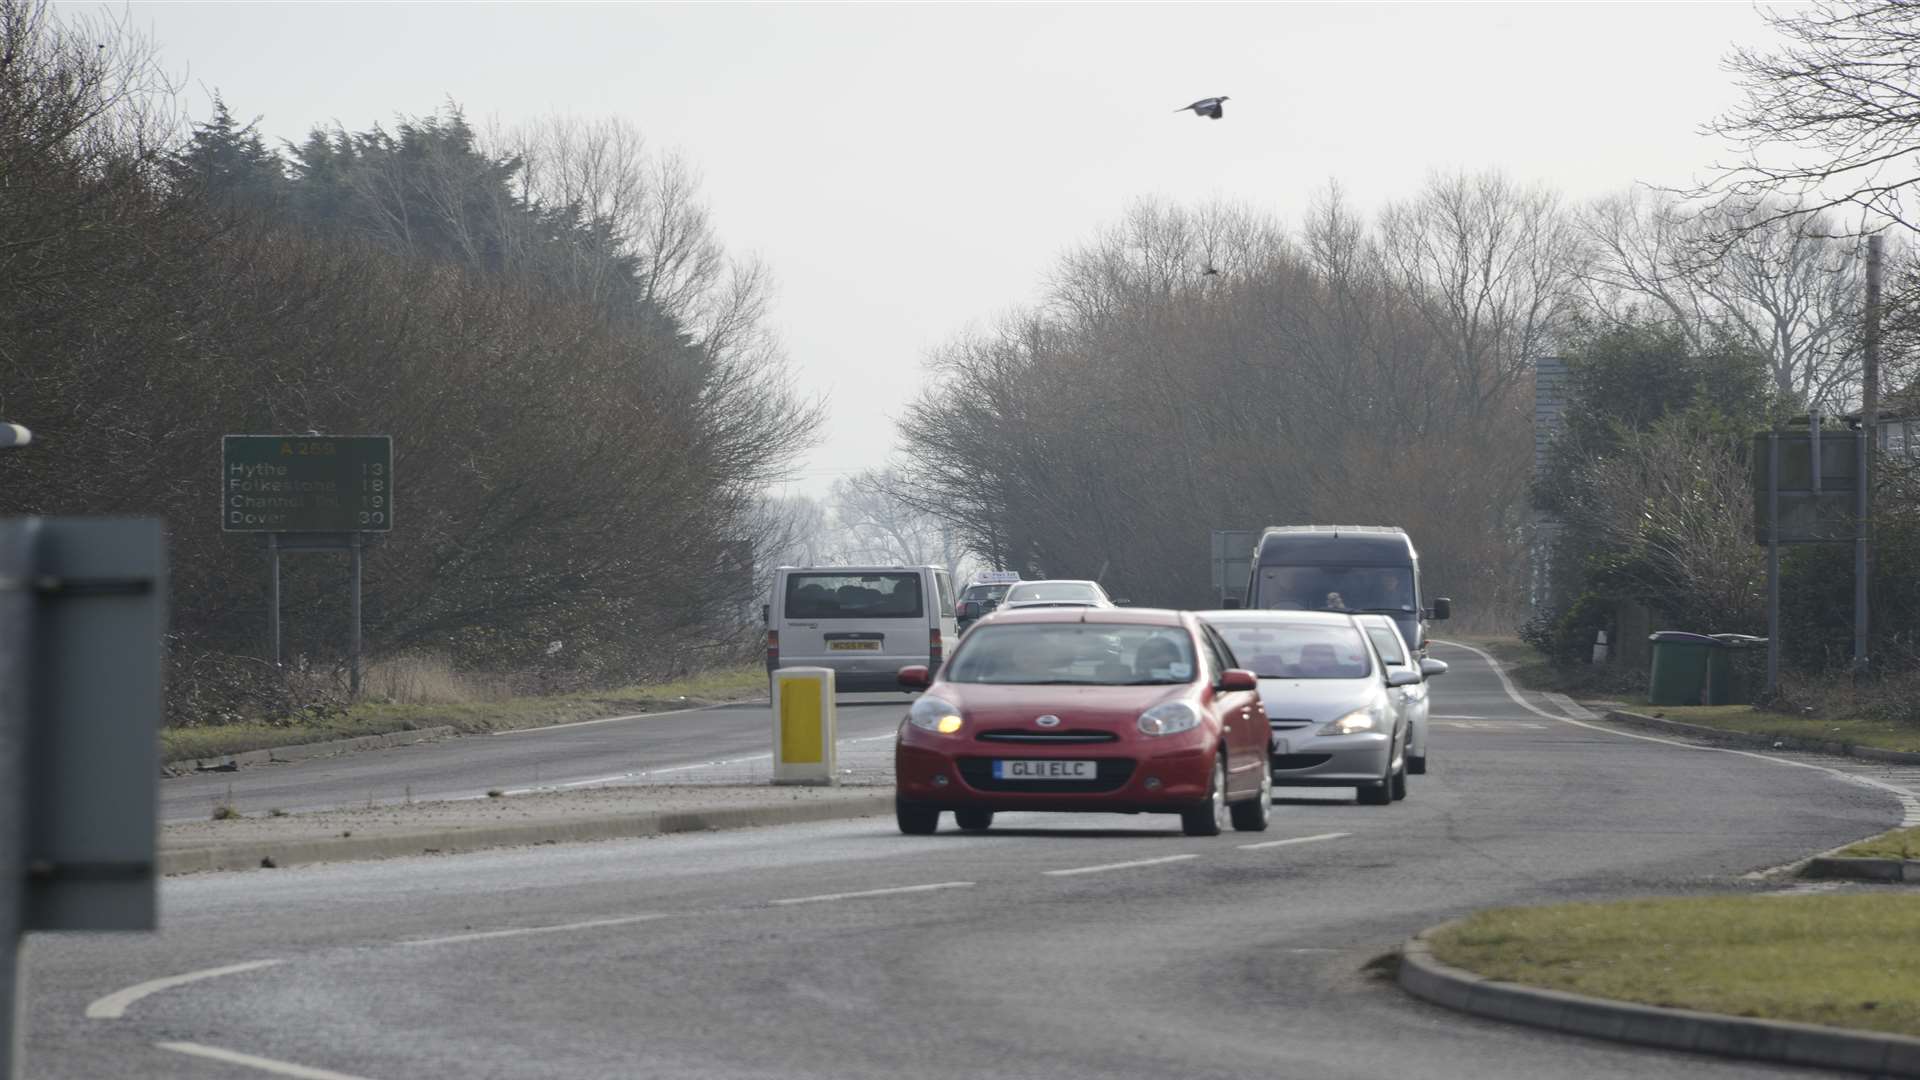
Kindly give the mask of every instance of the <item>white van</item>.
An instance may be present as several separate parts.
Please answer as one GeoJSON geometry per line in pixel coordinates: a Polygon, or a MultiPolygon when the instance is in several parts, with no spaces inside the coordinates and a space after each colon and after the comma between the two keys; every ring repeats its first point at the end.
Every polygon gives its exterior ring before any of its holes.
{"type": "Polygon", "coordinates": [[[777,567],[766,617],[768,630],[766,659],[769,672],[781,667],[824,666],[835,671],[838,691],[898,691],[897,673],[902,666],[922,664],[937,672],[947,650],[957,639],[954,589],[947,569],[936,566],[865,566],[857,567],[777,567]]]}

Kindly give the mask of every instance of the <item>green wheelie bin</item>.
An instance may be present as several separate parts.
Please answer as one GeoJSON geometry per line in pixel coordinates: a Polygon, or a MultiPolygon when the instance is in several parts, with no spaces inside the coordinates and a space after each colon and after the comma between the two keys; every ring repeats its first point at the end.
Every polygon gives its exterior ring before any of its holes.
{"type": "Polygon", "coordinates": [[[1711,636],[1679,631],[1659,631],[1650,635],[1652,658],[1648,699],[1654,705],[1727,704],[1730,678],[1727,644],[1711,636]]]}

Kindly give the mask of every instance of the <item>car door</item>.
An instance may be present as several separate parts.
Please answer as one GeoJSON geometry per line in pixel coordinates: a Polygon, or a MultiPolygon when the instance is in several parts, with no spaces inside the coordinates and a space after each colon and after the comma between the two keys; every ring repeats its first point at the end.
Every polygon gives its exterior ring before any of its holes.
{"type": "MultiPolygon", "coordinates": [[[[1408,726],[1404,751],[1411,756],[1424,756],[1426,752],[1428,709],[1428,686],[1424,679],[1417,683],[1388,690],[1389,696],[1396,700],[1408,726]]],[[[1364,628],[1388,672],[1409,670],[1419,673],[1418,659],[1411,654],[1398,630],[1389,620],[1368,618],[1364,628]]]]}
{"type": "MultiPolygon", "coordinates": [[[[1215,701],[1223,726],[1229,764],[1229,791],[1239,796],[1260,789],[1263,771],[1268,768],[1269,727],[1263,704],[1257,691],[1220,692],[1216,689],[1215,701]]],[[[1204,650],[1213,669],[1212,682],[1217,689],[1222,672],[1238,665],[1230,647],[1213,628],[1201,624],[1201,634],[1204,650]]]]}

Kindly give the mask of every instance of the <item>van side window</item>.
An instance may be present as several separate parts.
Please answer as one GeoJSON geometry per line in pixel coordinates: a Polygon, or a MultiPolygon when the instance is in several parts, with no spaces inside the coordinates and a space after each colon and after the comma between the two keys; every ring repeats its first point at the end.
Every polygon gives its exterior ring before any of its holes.
{"type": "Polygon", "coordinates": [[[945,571],[935,571],[934,575],[936,580],[939,599],[940,613],[943,617],[952,617],[955,613],[955,598],[950,577],[945,571]]]}

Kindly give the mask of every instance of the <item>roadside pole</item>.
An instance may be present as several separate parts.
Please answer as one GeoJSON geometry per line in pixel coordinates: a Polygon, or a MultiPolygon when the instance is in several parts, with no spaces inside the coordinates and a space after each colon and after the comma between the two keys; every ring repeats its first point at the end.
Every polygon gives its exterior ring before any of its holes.
{"type": "Polygon", "coordinates": [[[1779,602],[1780,561],[1779,556],[1779,466],[1780,462],[1779,435],[1777,430],[1768,433],[1767,529],[1767,622],[1768,626],[1765,693],[1770,698],[1777,691],[1780,649],[1779,602]]]}
{"type": "Polygon", "coordinates": [[[1856,683],[1863,681],[1869,673],[1868,635],[1869,631],[1868,586],[1870,571],[1869,525],[1870,503],[1870,481],[1878,423],[1878,391],[1882,309],[1883,237],[1877,234],[1868,237],[1863,366],[1863,392],[1857,463],[1858,468],[1855,533],[1854,652],[1853,675],[1856,683]]]}
{"type": "Polygon", "coordinates": [[[0,1025],[0,1080],[11,1080],[16,1075],[24,1026],[19,954],[25,927],[23,912],[29,802],[27,757],[29,752],[28,683],[32,671],[31,642],[33,555],[37,533],[36,521],[0,522],[0,805],[0,867],[15,879],[0,889],[0,1025]]]}

